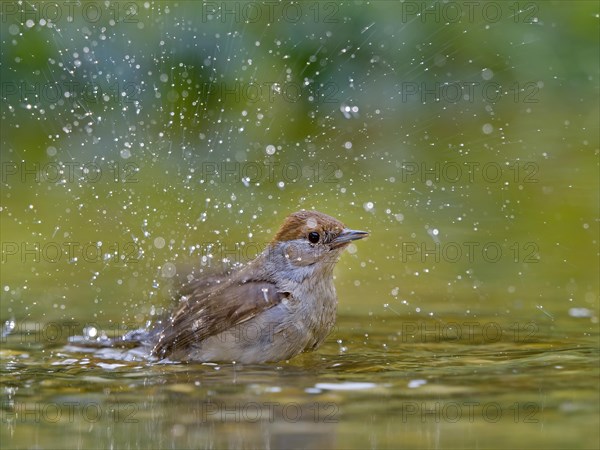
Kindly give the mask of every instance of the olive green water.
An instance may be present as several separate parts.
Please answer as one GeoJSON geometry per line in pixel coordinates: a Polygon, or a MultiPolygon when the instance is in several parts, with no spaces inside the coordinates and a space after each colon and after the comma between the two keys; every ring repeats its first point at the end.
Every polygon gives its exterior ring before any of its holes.
{"type": "Polygon", "coordinates": [[[79,5],[3,2],[0,24],[2,100],[0,122],[1,203],[0,344],[0,447],[11,448],[592,448],[600,447],[599,351],[599,8],[597,2],[321,2],[291,4],[247,2],[87,3],[79,5]],[[276,364],[155,364],[125,359],[122,350],[73,347],[67,340],[74,335],[115,337],[144,325],[171,307],[173,293],[191,270],[209,271],[250,259],[267,244],[284,217],[299,208],[314,208],[337,217],[352,228],[368,230],[371,237],[350,246],[335,269],[340,311],[335,331],[318,351],[276,364]]]}
{"type": "Polygon", "coordinates": [[[23,345],[33,337],[14,336],[8,341],[12,350],[3,352],[3,448],[29,443],[33,447],[126,448],[236,448],[241,447],[284,448],[592,448],[596,445],[598,368],[590,364],[597,356],[597,335],[585,335],[578,320],[520,328],[497,318],[454,318],[452,323],[392,317],[385,321],[342,316],[338,330],[321,350],[282,364],[244,366],[228,364],[152,365],[65,351],[56,346],[23,345]]]}

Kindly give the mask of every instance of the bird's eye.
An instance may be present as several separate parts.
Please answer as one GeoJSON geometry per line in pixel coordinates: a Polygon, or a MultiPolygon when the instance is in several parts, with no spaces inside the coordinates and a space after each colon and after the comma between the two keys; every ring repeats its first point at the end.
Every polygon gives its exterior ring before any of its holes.
{"type": "Polygon", "coordinates": [[[308,241],[314,244],[318,243],[320,239],[320,236],[318,232],[310,232],[308,235],[308,241]]]}

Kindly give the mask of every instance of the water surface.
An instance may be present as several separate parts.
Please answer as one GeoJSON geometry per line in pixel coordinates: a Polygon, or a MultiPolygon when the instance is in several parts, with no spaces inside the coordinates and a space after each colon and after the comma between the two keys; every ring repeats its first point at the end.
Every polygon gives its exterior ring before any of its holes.
{"type": "Polygon", "coordinates": [[[594,448],[597,443],[597,399],[598,367],[597,334],[581,332],[582,325],[590,319],[573,318],[560,323],[560,332],[555,325],[516,327],[514,323],[494,317],[455,317],[448,321],[391,316],[383,323],[369,324],[368,317],[340,317],[336,331],[319,351],[302,355],[285,363],[257,365],[215,364],[159,364],[123,361],[115,349],[112,360],[109,353],[65,351],[63,345],[32,344],[33,335],[14,334],[5,339],[2,352],[2,448],[38,447],[47,448],[281,448],[487,448],[510,447],[537,448],[594,448]]]}

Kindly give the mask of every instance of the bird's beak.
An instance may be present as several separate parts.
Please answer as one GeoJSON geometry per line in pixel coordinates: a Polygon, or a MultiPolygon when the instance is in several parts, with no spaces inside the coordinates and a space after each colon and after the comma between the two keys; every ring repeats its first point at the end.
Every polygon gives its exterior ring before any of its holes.
{"type": "Polygon", "coordinates": [[[355,240],[362,239],[368,236],[369,234],[368,232],[348,229],[344,229],[336,238],[331,241],[331,247],[332,249],[340,247],[345,245],[355,240]]]}

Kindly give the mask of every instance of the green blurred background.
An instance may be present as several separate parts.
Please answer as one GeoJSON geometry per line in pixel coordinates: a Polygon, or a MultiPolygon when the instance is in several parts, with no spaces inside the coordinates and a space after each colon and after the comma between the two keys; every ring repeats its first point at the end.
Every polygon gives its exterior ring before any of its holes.
{"type": "Polygon", "coordinates": [[[286,214],[302,208],[321,210],[373,235],[345,255],[335,271],[342,315],[370,315],[375,325],[388,315],[427,316],[487,314],[551,323],[558,318],[580,317],[582,334],[597,328],[598,294],[599,15],[597,2],[304,2],[300,3],[188,2],[88,2],[53,8],[43,3],[2,2],[1,26],[1,142],[2,186],[0,210],[2,253],[0,320],[34,321],[75,320],[136,327],[167,306],[178,283],[191,270],[217,270],[224,259],[242,262],[266,244],[286,214]]]}

